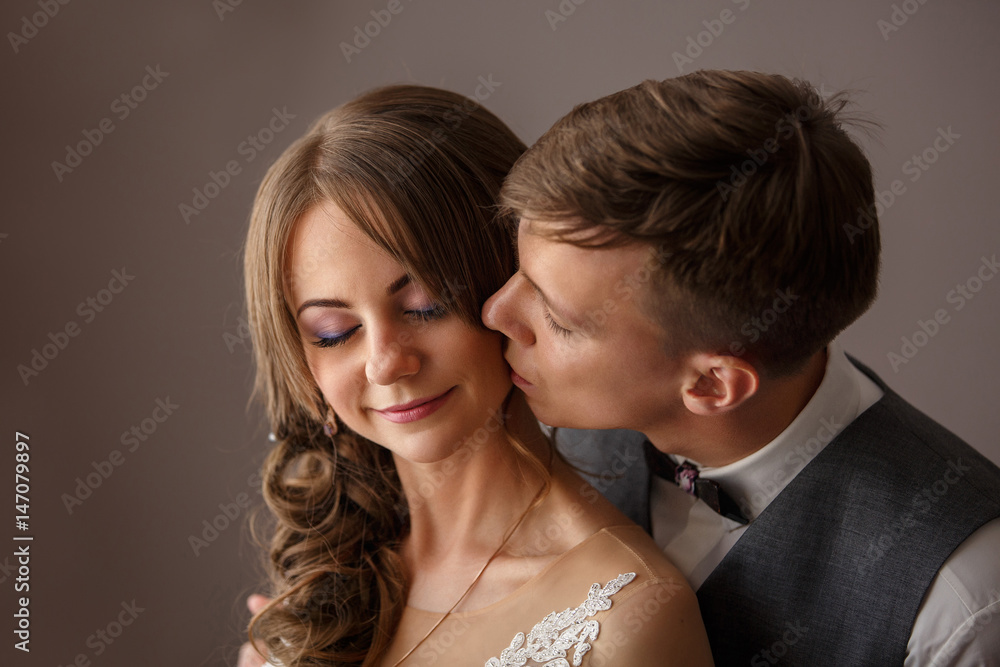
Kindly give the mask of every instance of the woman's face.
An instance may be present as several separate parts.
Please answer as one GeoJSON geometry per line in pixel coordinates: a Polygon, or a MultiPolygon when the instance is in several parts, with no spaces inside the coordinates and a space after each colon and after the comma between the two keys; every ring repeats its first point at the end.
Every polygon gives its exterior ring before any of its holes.
{"type": "Polygon", "coordinates": [[[348,428],[413,462],[432,462],[446,458],[495,416],[510,388],[509,369],[502,356],[500,334],[472,326],[433,301],[400,264],[367,238],[337,206],[329,202],[314,206],[296,222],[290,242],[288,262],[292,281],[289,294],[309,368],[328,404],[348,428]]]}

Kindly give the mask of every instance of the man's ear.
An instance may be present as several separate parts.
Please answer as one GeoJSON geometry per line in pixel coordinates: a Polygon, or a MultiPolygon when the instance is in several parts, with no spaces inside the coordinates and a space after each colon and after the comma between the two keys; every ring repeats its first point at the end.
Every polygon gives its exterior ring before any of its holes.
{"type": "Polygon", "coordinates": [[[754,366],[740,357],[705,353],[697,353],[689,358],[690,375],[683,389],[683,401],[689,411],[700,416],[712,416],[734,409],[756,394],[759,387],[759,375],[754,366]]]}

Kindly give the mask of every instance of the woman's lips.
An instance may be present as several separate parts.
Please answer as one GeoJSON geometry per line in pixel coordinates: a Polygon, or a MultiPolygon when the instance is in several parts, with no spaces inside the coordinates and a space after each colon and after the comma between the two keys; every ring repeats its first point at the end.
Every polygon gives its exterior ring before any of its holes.
{"type": "Polygon", "coordinates": [[[454,387],[441,394],[433,397],[419,399],[387,408],[373,410],[388,420],[395,423],[408,423],[422,419],[436,412],[449,398],[454,388],[454,387]]]}

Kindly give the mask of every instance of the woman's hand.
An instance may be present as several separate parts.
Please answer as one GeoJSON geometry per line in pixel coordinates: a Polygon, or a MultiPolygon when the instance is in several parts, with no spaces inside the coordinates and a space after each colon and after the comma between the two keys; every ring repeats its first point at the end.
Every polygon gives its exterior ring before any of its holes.
{"type": "MultiPolygon", "coordinates": [[[[266,660],[249,642],[245,642],[240,648],[237,667],[264,667],[266,660]]],[[[251,613],[255,614],[270,601],[267,597],[257,594],[249,596],[247,600],[247,606],[251,613]]]]}

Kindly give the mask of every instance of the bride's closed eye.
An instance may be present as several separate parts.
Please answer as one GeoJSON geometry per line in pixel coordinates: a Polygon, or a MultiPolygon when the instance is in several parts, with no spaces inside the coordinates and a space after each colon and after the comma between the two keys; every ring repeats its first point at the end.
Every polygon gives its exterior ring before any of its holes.
{"type": "Polygon", "coordinates": [[[343,332],[328,334],[317,334],[318,340],[312,342],[313,345],[322,348],[329,348],[342,345],[348,341],[358,329],[362,326],[359,324],[343,332]]]}
{"type": "Polygon", "coordinates": [[[405,313],[416,320],[426,322],[440,319],[446,316],[449,311],[441,304],[434,303],[425,308],[407,310],[405,313]]]}
{"type": "MultiPolygon", "coordinates": [[[[344,344],[363,326],[359,324],[345,330],[332,332],[320,332],[315,334],[317,340],[311,341],[312,345],[321,348],[333,348],[344,344]]],[[[404,315],[413,321],[423,323],[438,320],[448,315],[449,311],[441,304],[433,303],[424,308],[410,309],[403,311],[404,315]]]]}

